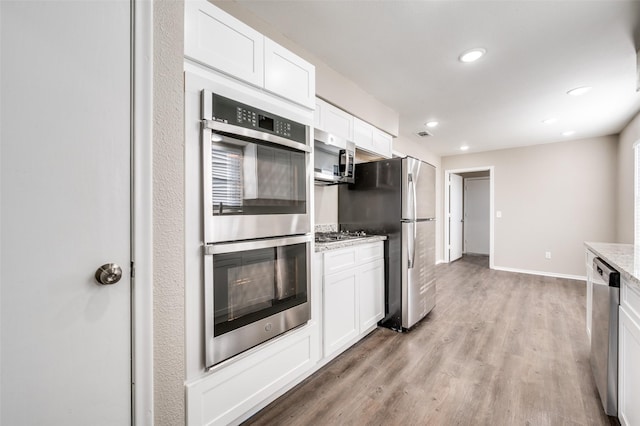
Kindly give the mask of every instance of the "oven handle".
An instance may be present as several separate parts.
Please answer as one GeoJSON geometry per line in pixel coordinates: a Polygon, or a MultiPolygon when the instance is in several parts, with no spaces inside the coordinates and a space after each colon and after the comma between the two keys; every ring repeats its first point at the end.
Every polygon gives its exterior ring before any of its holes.
{"type": "Polygon", "coordinates": [[[264,141],[281,145],[301,151],[312,153],[312,148],[305,144],[297,142],[278,136],[267,133],[241,127],[211,120],[203,120],[203,127],[214,131],[218,131],[264,141]]]}
{"type": "Polygon", "coordinates": [[[312,235],[302,235],[280,238],[276,238],[226,243],[207,244],[203,246],[204,255],[211,255],[229,253],[258,249],[270,248],[301,243],[311,243],[312,235]]]}

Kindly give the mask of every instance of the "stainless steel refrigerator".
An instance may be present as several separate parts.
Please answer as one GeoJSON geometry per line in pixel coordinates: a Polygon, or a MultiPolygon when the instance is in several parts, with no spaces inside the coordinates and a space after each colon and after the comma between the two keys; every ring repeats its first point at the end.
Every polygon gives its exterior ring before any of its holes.
{"type": "Polygon", "coordinates": [[[411,157],[404,157],[364,163],[355,165],[355,183],[339,187],[339,220],[342,230],[363,230],[369,233],[384,234],[388,236],[385,248],[385,293],[386,314],[379,324],[400,331],[409,329],[428,314],[435,306],[436,296],[435,269],[435,167],[411,157]]]}

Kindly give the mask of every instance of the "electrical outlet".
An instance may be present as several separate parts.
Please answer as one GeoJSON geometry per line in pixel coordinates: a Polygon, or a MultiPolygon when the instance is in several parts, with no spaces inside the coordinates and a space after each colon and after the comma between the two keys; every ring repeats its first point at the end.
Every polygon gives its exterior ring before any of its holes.
{"type": "Polygon", "coordinates": [[[547,259],[551,259],[551,253],[550,251],[546,251],[545,254],[545,258],[547,259]]]}

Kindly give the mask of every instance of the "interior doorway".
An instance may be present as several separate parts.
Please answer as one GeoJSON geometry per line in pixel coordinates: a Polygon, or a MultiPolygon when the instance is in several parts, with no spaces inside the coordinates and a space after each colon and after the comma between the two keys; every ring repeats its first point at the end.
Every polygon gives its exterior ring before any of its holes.
{"type": "Polygon", "coordinates": [[[489,256],[489,267],[494,268],[494,205],[493,166],[465,169],[445,170],[445,179],[444,204],[445,208],[444,253],[445,262],[451,262],[460,259],[464,254],[489,256]]]}

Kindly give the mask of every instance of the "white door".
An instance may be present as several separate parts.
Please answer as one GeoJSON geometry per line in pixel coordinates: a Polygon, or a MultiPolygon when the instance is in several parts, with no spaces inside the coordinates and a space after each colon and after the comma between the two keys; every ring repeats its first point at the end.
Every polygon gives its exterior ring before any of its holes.
{"type": "Polygon", "coordinates": [[[460,175],[452,174],[450,175],[449,198],[449,209],[450,215],[449,219],[450,223],[449,242],[449,260],[454,261],[462,257],[463,223],[463,179],[460,175]]]}
{"type": "Polygon", "coordinates": [[[1,251],[1,425],[122,425],[131,423],[130,209],[130,4],[125,1],[1,1],[0,5],[1,51],[1,251]],[[114,285],[99,285],[94,277],[98,267],[111,261],[122,268],[122,279],[114,285]]]}
{"type": "Polygon", "coordinates": [[[485,178],[473,178],[465,179],[464,184],[464,252],[468,253],[489,255],[490,247],[490,192],[489,177],[485,178]]]}

